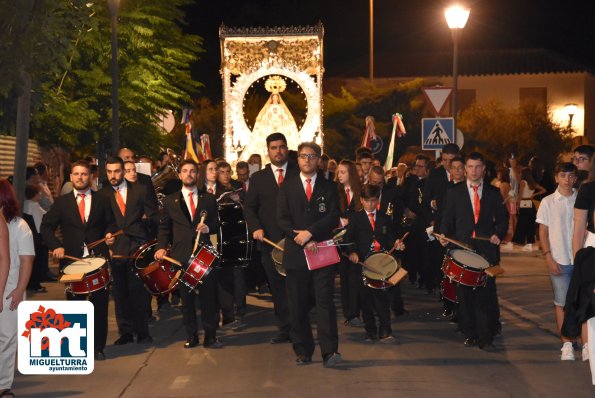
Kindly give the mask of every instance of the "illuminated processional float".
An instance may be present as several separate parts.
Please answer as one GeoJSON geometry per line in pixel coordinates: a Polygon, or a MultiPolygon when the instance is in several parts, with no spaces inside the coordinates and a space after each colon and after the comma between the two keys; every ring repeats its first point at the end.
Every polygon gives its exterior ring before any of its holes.
{"type": "Polygon", "coordinates": [[[325,32],[321,23],[315,26],[260,28],[232,28],[224,25],[220,26],[221,68],[223,87],[223,105],[225,158],[233,164],[240,160],[247,160],[253,154],[260,154],[264,160],[268,160],[266,148],[266,137],[273,132],[282,132],[287,137],[289,149],[296,149],[299,143],[305,141],[314,141],[323,146],[322,117],[323,37],[325,32]],[[250,90],[256,85],[264,87],[268,98],[263,103],[252,126],[248,125],[244,111],[245,103],[250,90]],[[284,98],[288,83],[297,86],[305,98],[306,106],[304,118],[299,120],[300,126],[296,122],[296,116],[286,104],[284,98]]]}

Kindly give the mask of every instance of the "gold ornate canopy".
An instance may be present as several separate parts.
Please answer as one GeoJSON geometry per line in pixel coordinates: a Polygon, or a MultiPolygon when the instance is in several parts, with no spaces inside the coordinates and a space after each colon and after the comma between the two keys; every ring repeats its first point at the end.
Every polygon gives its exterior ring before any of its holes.
{"type": "Polygon", "coordinates": [[[256,151],[266,159],[266,142],[252,144],[252,132],[246,123],[243,111],[244,97],[253,83],[265,76],[276,75],[293,80],[304,92],[307,103],[307,116],[299,132],[299,140],[304,141],[317,141],[321,146],[323,142],[322,123],[322,77],[324,72],[323,63],[323,43],[324,29],[320,22],[317,26],[260,28],[232,28],[222,25],[220,29],[221,63],[221,72],[223,83],[223,102],[225,157],[232,162],[246,159],[250,154],[243,149],[259,147],[256,151]]]}

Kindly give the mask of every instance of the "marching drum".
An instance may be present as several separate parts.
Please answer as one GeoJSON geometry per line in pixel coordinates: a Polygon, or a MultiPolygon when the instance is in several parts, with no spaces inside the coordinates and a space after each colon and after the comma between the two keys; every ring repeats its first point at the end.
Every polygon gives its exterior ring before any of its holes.
{"type": "Polygon", "coordinates": [[[471,251],[458,249],[448,251],[444,258],[442,270],[445,276],[450,280],[465,286],[475,287],[484,286],[486,282],[487,278],[485,271],[489,266],[488,261],[478,254],[471,251]]]}
{"type": "Polygon", "coordinates": [[[452,282],[449,278],[445,277],[441,280],[440,287],[440,291],[443,298],[454,303],[458,303],[456,288],[456,283],[452,282]]]}
{"type": "Polygon", "coordinates": [[[220,254],[220,265],[224,267],[229,266],[236,266],[247,267],[251,259],[252,253],[252,242],[243,213],[242,204],[235,202],[230,203],[218,203],[218,214],[220,227],[217,236],[217,250],[220,254]]]}
{"type": "MultiPolygon", "coordinates": [[[[286,271],[284,267],[282,262],[283,260],[283,251],[275,247],[272,251],[271,254],[272,259],[276,269],[277,273],[284,277],[286,276],[286,271]]],[[[280,240],[277,244],[280,248],[284,249],[285,239],[280,240]]]]}
{"type": "Polygon", "coordinates": [[[203,245],[199,249],[196,255],[191,256],[188,261],[186,269],[184,269],[180,278],[181,282],[188,287],[191,291],[195,289],[198,284],[202,284],[204,279],[211,272],[213,263],[219,258],[218,253],[211,247],[203,245]]]}
{"type": "Polygon", "coordinates": [[[66,290],[73,294],[88,294],[102,289],[106,289],[111,281],[111,275],[107,264],[107,260],[101,257],[87,257],[70,264],[63,269],[64,277],[60,280],[66,282],[66,290]]]}
{"type": "Polygon", "coordinates": [[[371,268],[363,267],[362,274],[364,285],[376,289],[385,289],[394,285],[386,281],[397,272],[400,267],[399,263],[393,256],[383,252],[374,252],[365,259],[364,264],[368,265],[371,268]]]}
{"type": "Polygon", "coordinates": [[[157,240],[152,240],[141,246],[134,255],[135,259],[134,264],[137,275],[144,284],[146,289],[153,295],[159,295],[166,294],[175,289],[178,283],[181,272],[180,268],[166,260],[158,261],[154,260],[154,254],[156,250],[157,240]]]}

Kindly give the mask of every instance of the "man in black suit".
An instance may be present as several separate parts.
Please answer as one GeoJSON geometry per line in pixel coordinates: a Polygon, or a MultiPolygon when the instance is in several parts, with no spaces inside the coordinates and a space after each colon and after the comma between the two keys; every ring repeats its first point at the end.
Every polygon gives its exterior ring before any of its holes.
{"type": "MultiPolygon", "coordinates": [[[[422,209],[425,213],[425,218],[430,224],[434,226],[434,232],[439,233],[439,227],[443,211],[446,194],[451,178],[450,169],[452,159],[459,155],[459,147],[453,143],[448,143],[442,149],[441,158],[442,164],[438,167],[431,170],[423,188],[423,194],[422,209]]],[[[440,279],[441,275],[440,268],[444,257],[445,251],[437,240],[426,241],[426,248],[427,258],[423,265],[424,282],[428,291],[434,291],[440,279]]]]}
{"type": "MultiPolygon", "coordinates": [[[[250,187],[247,192],[244,207],[244,214],[250,232],[255,240],[262,242],[265,237],[274,242],[278,242],[285,236],[279,225],[277,219],[277,200],[280,186],[287,180],[298,175],[299,171],[295,165],[288,161],[288,150],[286,138],[282,133],[273,133],[267,137],[267,150],[271,163],[266,165],[264,169],[255,172],[250,178],[250,187]]],[[[272,344],[289,342],[291,325],[290,321],[286,290],[286,280],[276,270],[271,257],[272,247],[267,244],[260,244],[261,261],[268,280],[274,305],[275,315],[278,321],[279,334],[271,339],[272,344]]]]}
{"type": "Polygon", "coordinates": [[[279,190],[277,211],[278,223],[286,238],[283,261],[286,271],[286,285],[293,335],[293,347],[297,357],[296,364],[301,365],[310,363],[315,348],[309,316],[310,306],[310,289],[314,290],[318,335],[324,367],[334,367],[342,360],[338,350],[338,337],[336,313],[333,299],[335,267],[329,266],[310,271],[307,266],[304,250],[317,251],[317,243],[332,238],[334,229],[339,223],[338,195],[337,188],[334,183],[327,180],[318,173],[318,165],[321,154],[321,147],[312,142],[304,142],[298,146],[298,164],[301,174],[285,181],[279,190]]]}
{"type": "MultiPolygon", "coordinates": [[[[158,243],[154,258],[161,261],[166,253],[166,248],[171,244],[171,257],[181,263],[186,267],[191,256],[197,232],[201,233],[200,240],[202,244],[210,245],[209,234],[217,232],[217,211],[215,197],[198,189],[197,184],[198,165],[193,160],[185,160],[180,163],[180,175],[183,185],[182,190],[166,197],[163,202],[164,207],[158,230],[158,243]],[[202,212],[206,212],[205,224],[200,222],[202,212]]],[[[222,348],[222,343],[216,338],[217,320],[217,272],[210,272],[198,286],[200,298],[201,319],[205,334],[204,339],[204,346],[210,348],[222,348]]],[[[199,344],[197,329],[197,319],[194,292],[180,282],[179,289],[183,306],[182,310],[185,329],[188,337],[184,347],[191,348],[199,344]]]]}
{"type": "Polygon", "coordinates": [[[124,234],[119,236],[111,247],[112,253],[111,265],[113,282],[112,291],[114,296],[116,320],[118,325],[119,337],[113,344],[120,345],[131,343],[137,335],[137,343],[151,343],[153,338],[149,335],[148,324],[148,318],[151,312],[151,297],[134,271],[134,264],[130,258],[142,244],[153,238],[149,231],[156,229],[147,227],[149,223],[156,224],[158,202],[153,201],[154,196],[149,194],[147,186],[143,184],[131,183],[124,179],[124,163],[122,159],[117,157],[109,157],[106,163],[106,173],[109,184],[104,186],[100,192],[108,199],[115,223],[115,229],[124,231],[124,234]]]}
{"type": "MultiPolygon", "coordinates": [[[[483,155],[477,152],[471,152],[465,161],[466,183],[458,184],[448,191],[445,209],[440,227],[441,231],[446,237],[453,238],[470,246],[486,259],[490,265],[498,265],[500,260],[500,253],[499,244],[506,234],[508,227],[508,213],[502,202],[502,198],[498,189],[483,181],[485,170],[485,161],[483,155]],[[479,237],[489,238],[489,241],[473,239],[479,237]]],[[[459,324],[465,336],[465,346],[471,346],[478,344],[481,349],[491,350],[493,338],[499,331],[499,309],[496,289],[495,278],[487,276],[487,282],[485,286],[476,288],[460,285],[456,288],[459,301],[459,324]]],[[[442,237],[440,241],[444,247],[449,243],[442,237]]]]}
{"type": "MultiPolygon", "coordinates": [[[[362,188],[361,195],[362,210],[350,213],[345,242],[355,244],[347,247],[349,252],[349,259],[356,264],[365,260],[369,254],[383,250],[390,250],[396,243],[401,251],[403,247],[400,241],[395,242],[396,237],[391,218],[376,208],[380,195],[380,187],[366,183],[362,188]]],[[[362,298],[362,312],[365,324],[367,341],[379,340],[385,342],[393,339],[390,321],[390,289],[374,289],[363,285],[360,290],[362,298]],[[379,320],[379,325],[375,324],[377,315],[379,320]]]]}
{"type": "MultiPolygon", "coordinates": [[[[73,185],[73,192],[65,194],[56,199],[49,211],[44,216],[40,229],[45,244],[56,258],[60,259],[60,268],[63,269],[69,263],[64,260],[65,255],[77,257],[85,257],[91,254],[100,255],[108,258],[109,254],[106,244],[101,244],[95,247],[92,253],[87,249],[87,244],[103,238],[108,230],[113,227],[113,218],[108,202],[104,196],[90,190],[90,166],[85,160],[73,163],[70,178],[73,185]],[[59,240],[55,233],[59,226],[64,240],[59,240]]],[[[106,359],[103,350],[106,343],[108,326],[107,322],[108,310],[109,292],[107,288],[99,290],[88,295],[77,295],[67,292],[66,296],[67,300],[84,300],[88,298],[94,305],[95,321],[95,359],[106,359]]],[[[112,237],[107,243],[113,243],[112,237]]]]}

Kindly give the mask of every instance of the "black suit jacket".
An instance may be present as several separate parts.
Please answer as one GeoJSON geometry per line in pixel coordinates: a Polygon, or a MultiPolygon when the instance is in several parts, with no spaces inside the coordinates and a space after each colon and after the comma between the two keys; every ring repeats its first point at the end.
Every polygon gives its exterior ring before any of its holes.
{"type": "Polygon", "coordinates": [[[202,234],[199,241],[204,244],[210,244],[210,234],[216,234],[218,226],[217,219],[217,209],[215,197],[211,194],[202,192],[199,189],[194,220],[191,221],[190,213],[182,195],[181,191],[168,195],[163,202],[163,208],[158,229],[158,249],[166,249],[171,242],[171,257],[185,265],[191,256],[196,234],[196,227],[200,221],[202,211],[207,211],[207,216],[205,222],[209,229],[209,234],[202,234]]]}
{"type": "MultiPolygon", "coordinates": [[[[434,221],[435,225],[440,225],[440,219],[442,216],[445,199],[449,184],[448,176],[444,167],[442,166],[431,170],[423,189],[423,211],[425,211],[424,217],[429,221],[434,221]],[[431,207],[431,203],[432,199],[436,201],[437,210],[435,212],[431,207]]],[[[435,228],[436,232],[439,231],[435,228]]]]}
{"type": "Polygon", "coordinates": [[[304,252],[302,247],[296,244],[293,240],[296,235],[295,230],[308,230],[312,235],[312,240],[318,242],[331,239],[333,235],[333,229],[338,225],[339,219],[338,196],[336,184],[325,179],[318,173],[311,198],[308,202],[301,179],[299,175],[286,180],[279,189],[277,208],[278,225],[286,237],[283,263],[286,269],[303,269],[307,268],[304,252]]]}
{"type": "MultiPolygon", "coordinates": [[[[264,169],[254,173],[250,178],[250,183],[248,191],[246,193],[243,210],[250,234],[259,229],[263,229],[266,237],[274,242],[281,240],[284,236],[283,232],[277,222],[277,200],[279,191],[279,187],[277,183],[277,176],[274,175],[270,164],[267,164],[264,169]]],[[[284,181],[293,178],[299,174],[299,170],[293,163],[288,163],[287,169],[284,175],[284,181]]]]}
{"type": "Polygon", "coordinates": [[[375,227],[373,231],[366,210],[362,210],[357,212],[352,212],[349,217],[349,223],[347,228],[347,232],[344,238],[344,243],[354,243],[354,245],[346,246],[348,253],[356,252],[362,262],[371,251],[371,247],[374,240],[378,241],[382,249],[389,250],[393,245],[396,238],[390,217],[378,211],[376,212],[375,227]]]}
{"type": "MultiPolygon", "coordinates": [[[[52,251],[57,248],[63,247],[67,255],[78,257],[83,257],[83,245],[104,238],[107,231],[114,228],[113,216],[107,199],[100,193],[92,192],[91,207],[87,222],[83,224],[80,217],[75,195],[71,192],[57,198],[48,212],[44,215],[41,226],[41,235],[46,246],[52,251]],[[59,226],[64,240],[60,241],[56,236],[55,232],[59,226]]],[[[108,257],[109,255],[108,248],[104,243],[94,248],[92,252],[108,257]]],[[[65,265],[69,261],[62,261],[60,265],[65,265]]]]}
{"type": "Polygon", "coordinates": [[[500,260],[500,252],[499,247],[488,242],[472,239],[472,235],[474,231],[478,237],[490,237],[495,234],[502,240],[507,233],[509,216],[503,203],[501,195],[498,189],[483,181],[483,186],[478,223],[475,223],[472,204],[466,181],[455,185],[447,194],[446,203],[441,225],[441,232],[447,236],[467,244],[475,249],[487,259],[490,264],[498,264],[500,260]]]}
{"type": "Polygon", "coordinates": [[[157,208],[158,206],[155,196],[150,194],[148,185],[137,183],[132,183],[125,181],[127,187],[126,200],[126,207],[125,216],[122,215],[116,200],[116,195],[115,191],[111,185],[104,186],[100,192],[104,195],[109,202],[115,223],[115,230],[124,229],[124,234],[116,238],[114,245],[111,248],[115,254],[126,255],[133,254],[142,242],[150,240],[154,237],[150,232],[156,229],[149,227],[154,226],[158,224],[157,208]],[[147,218],[143,219],[144,214],[147,218]]]}

